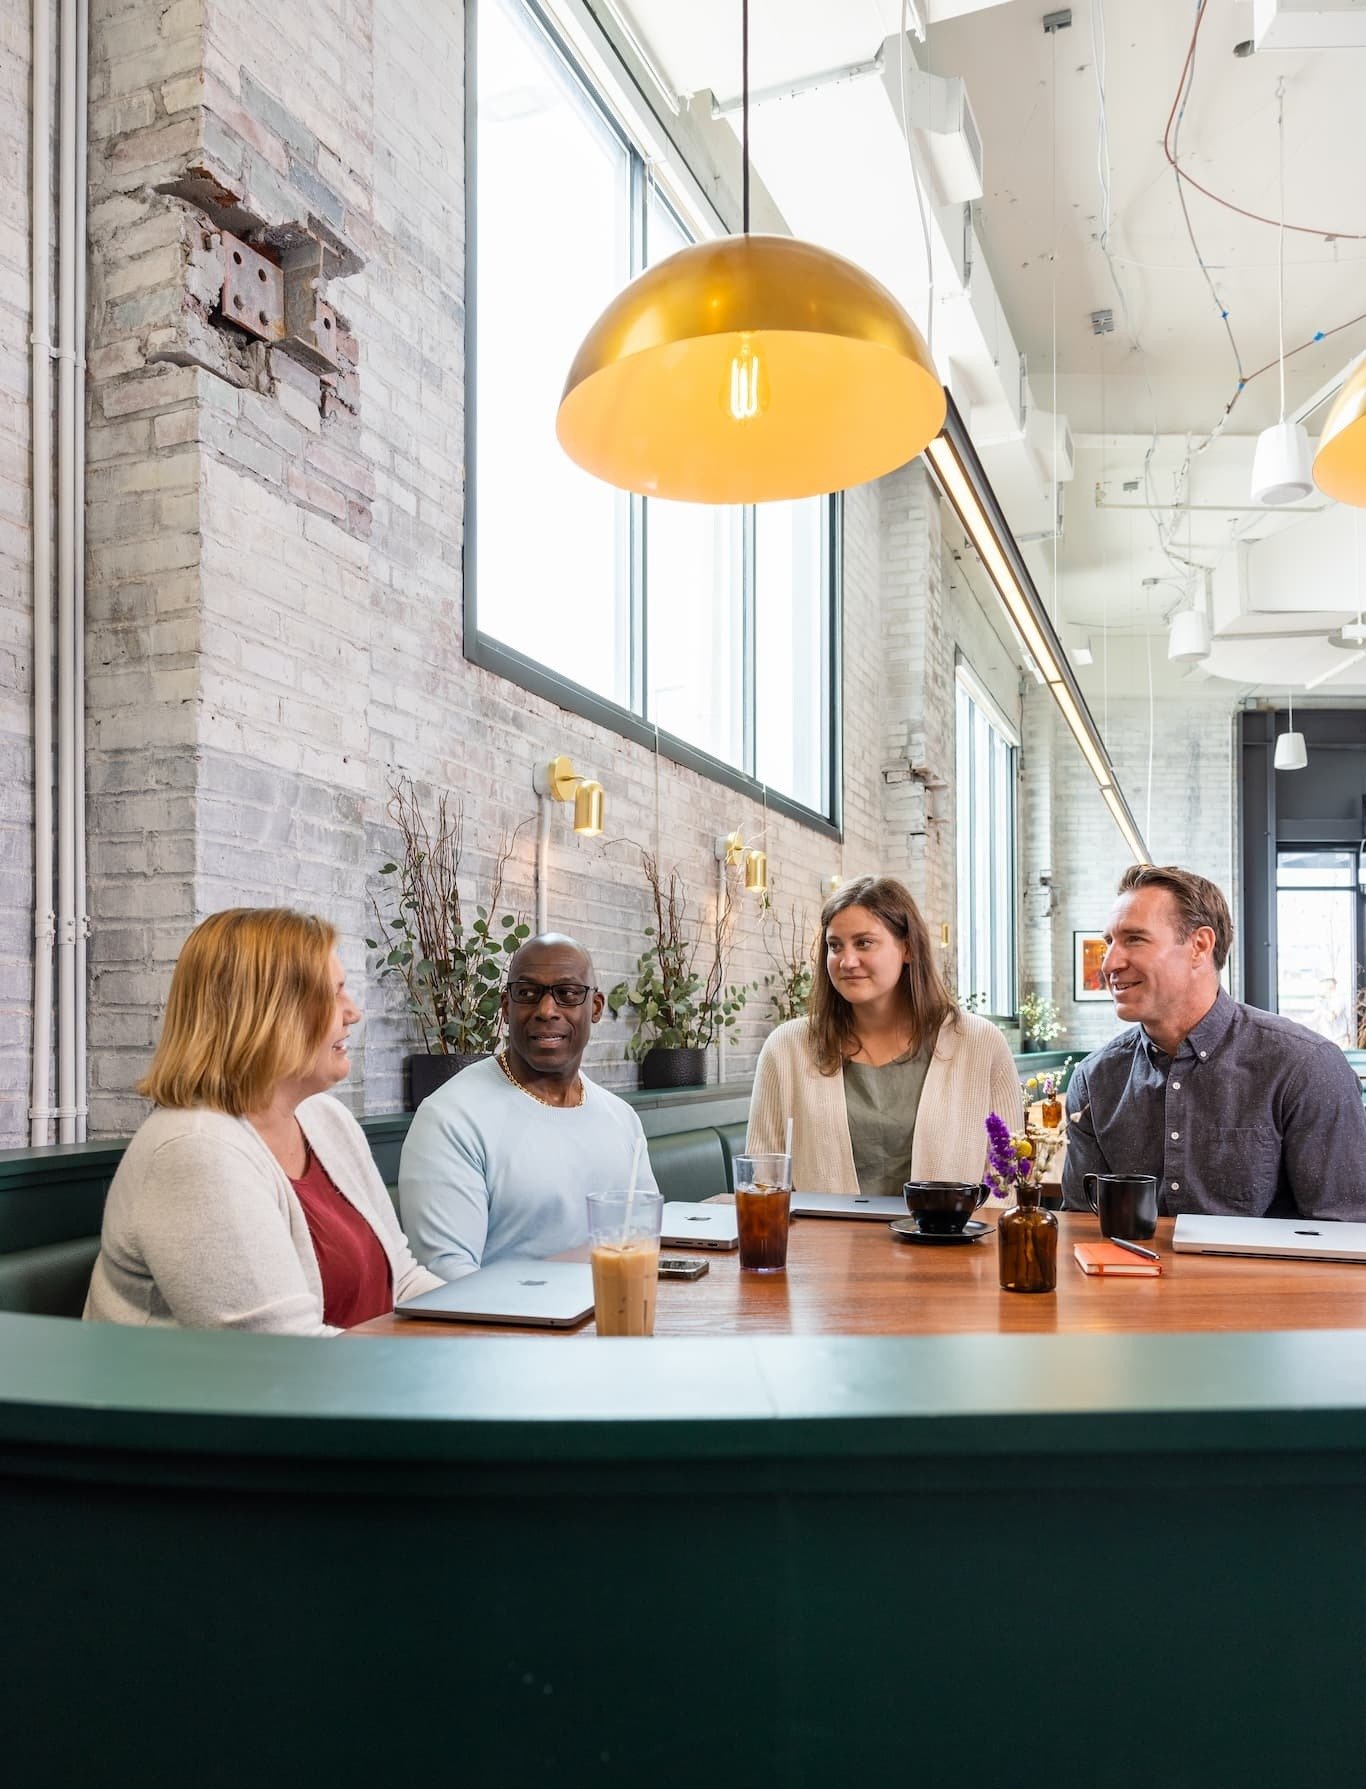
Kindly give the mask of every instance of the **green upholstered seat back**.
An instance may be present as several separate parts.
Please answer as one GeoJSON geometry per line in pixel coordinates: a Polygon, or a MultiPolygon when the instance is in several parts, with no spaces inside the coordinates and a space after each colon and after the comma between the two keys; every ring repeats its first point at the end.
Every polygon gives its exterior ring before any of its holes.
{"type": "Polygon", "coordinates": [[[727,1190],[734,1193],[734,1163],[735,1157],[745,1152],[747,1127],[746,1123],[733,1123],[717,1127],[725,1155],[727,1190]]]}
{"type": "Polygon", "coordinates": [[[659,1189],[665,1200],[699,1201],[728,1190],[727,1159],[719,1133],[711,1128],[655,1137],[648,1144],[650,1161],[659,1189]]]}
{"type": "Polygon", "coordinates": [[[99,1251],[99,1237],[81,1238],[0,1254],[0,1310],[35,1315],[81,1317],[93,1266],[99,1251]]]}

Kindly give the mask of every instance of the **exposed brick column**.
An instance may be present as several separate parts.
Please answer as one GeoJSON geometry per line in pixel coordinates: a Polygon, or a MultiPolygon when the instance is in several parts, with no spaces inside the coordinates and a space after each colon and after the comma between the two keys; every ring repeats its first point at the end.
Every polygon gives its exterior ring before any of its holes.
{"type": "Polygon", "coordinates": [[[954,646],[946,615],[938,493],[917,462],[881,480],[882,601],[880,714],[881,718],[884,842],[881,869],[903,878],[915,896],[937,941],[941,923],[953,922],[955,901],[953,792],[954,774],[954,646]]]}

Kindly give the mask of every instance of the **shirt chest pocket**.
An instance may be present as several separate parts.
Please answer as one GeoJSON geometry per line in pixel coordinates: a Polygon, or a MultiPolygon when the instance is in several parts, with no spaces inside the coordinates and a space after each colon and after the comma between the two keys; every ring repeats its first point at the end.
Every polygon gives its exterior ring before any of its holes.
{"type": "Polygon", "coordinates": [[[1232,1215],[1262,1216],[1272,1204],[1279,1184],[1283,1140],[1272,1126],[1241,1127],[1229,1137],[1223,1164],[1216,1178],[1222,1200],[1232,1215]]]}

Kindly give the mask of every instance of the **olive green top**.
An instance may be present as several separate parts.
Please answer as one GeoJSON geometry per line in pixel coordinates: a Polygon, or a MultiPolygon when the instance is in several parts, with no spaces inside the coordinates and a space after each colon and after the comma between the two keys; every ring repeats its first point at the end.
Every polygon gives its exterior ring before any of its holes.
{"type": "Polygon", "coordinates": [[[866,1195],[899,1195],[910,1176],[911,1152],[918,1109],[929,1064],[929,1049],[925,1048],[916,1053],[908,1052],[879,1067],[845,1060],[843,1078],[848,1126],[859,1190],[866,1195]]]}

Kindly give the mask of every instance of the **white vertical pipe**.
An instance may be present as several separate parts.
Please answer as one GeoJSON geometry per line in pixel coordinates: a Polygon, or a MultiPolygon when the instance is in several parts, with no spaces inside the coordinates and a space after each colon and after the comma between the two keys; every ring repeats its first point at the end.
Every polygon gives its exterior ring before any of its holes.
{"type": "Polygon", "coordinates": [[[31,250],[32,256],[31,347],[34,759],[34,980],[30,1142],[41,1146],[49,1141],[52,998],[52,771],[51,458],[50,271],[51,251],[51,15],[48,0],[34,0],[32,18],[32,61],[31,250]]]}
{"type": "MultiPolygon", "coordinates": [[[[717,905],[716,926],[719,934],[725,903],[728,868],[728,859],[725,850],[718,850],[717,879],[717,905]]],[[[727,1039],[724,1025],[719,1025],[716,1038],[717,1070],[718,1084],[725,1084],[727,1070],[727,1039]]]]}
{"type": "Polygon", "coordinates": [[[548,890],[547,885],[551,810],[552,804],[548,795],[539,794],[536,851],[535,890],[535,917],[536,935],[540,936],[548,931],[548,890]]]}
{"type": "Polygon", "coordinates": [[[74,737],[73,741],[75,896],[75,993],[76,1141],[86,1140],[88,1107],[87,1013],[87,939],[89,930],[86,833],[85,611],[86,393],[87,320],[86,315],[88,144],[89,0],[76,0],[76,194],[75,325],[76,379],[74,455],[76,487],[74,545],[74,737]]]}
{"type": "Polygon", "coordinates": [[[76,477],[75,472],[76,52],[75,0],[59,0],[60,103],[58,121],[59,177],[58,347],[57,670],[57,819],[58,1141],[75,1140],[75,827],[74,730],[76,477]]]}

